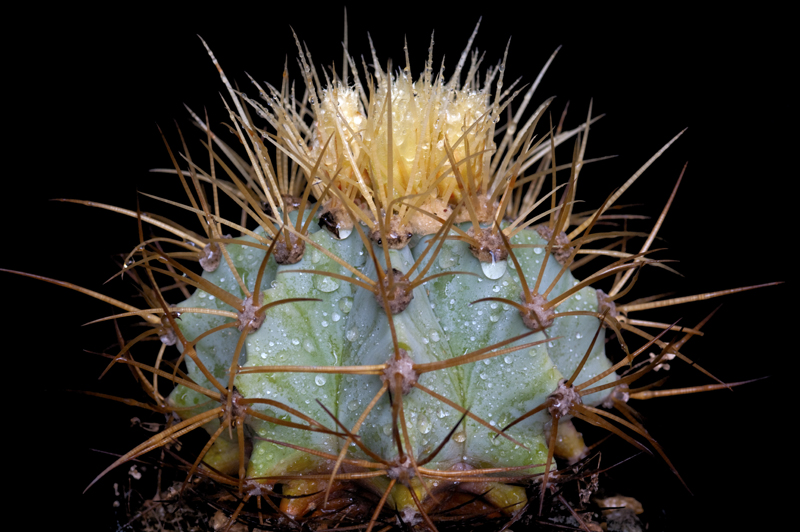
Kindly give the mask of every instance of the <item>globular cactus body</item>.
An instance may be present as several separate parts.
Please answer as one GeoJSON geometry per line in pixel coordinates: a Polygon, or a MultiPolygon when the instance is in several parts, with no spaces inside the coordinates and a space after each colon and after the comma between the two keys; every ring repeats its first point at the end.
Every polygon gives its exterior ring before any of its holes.
{"type": "MultiPolygon", "coordinates": [[[[416,388],[402,399],[412,454],[420,458],[431,453],[441,442],[449,441],[428,468],[451,470],[459,463],[476,469],[532,465],[526,474],[541,473],[548,456],[544,425],[551,420],[545,411],[533,416],[510,433],[516,442],[501,437],[469,418],[448,441],[448,435],[465,409],[500,429],[545,401],[563,379],[572,376],[589,348],[601,322],[594,316],[570,316],[558,319],[546,333],[539,331],[507,346],[539,342],[536,346],[423,374],[419,383],[463,407],[461,412],[416,388]]],[[[372,366],[388,363],[395,353],[387,315],[372,291],[313,271],[349,275],[348,270],[330,258],[323,250],[356,267],[371,279],[379,276],[355,230],[342,240],[312,223],[308,238],[321,248],[309,247],[302,260],[294,265],[277,265],[271,258],[262,281],[263,304],[294,298],[312,298],[320,300],[275,306],[268,311],[263,325],[245,339],[238,363],[244,367],[285,366],[372,366]]],[[[437,241],[429,235],[402,249],[389,251],[392,267],[406,274],[422,256],[417,268],[443,275],[415,288],[409,306],[392,319],[397,341],[416,365],[449,360],[530,332],[515,307],[494,301],[474,302],[486,298],[519,299],[523,289],[513,262],[482,263],[472,255],[466,242],[447,240],[435,256],[429,250],[437,241]]],[[[353,427],[383,383],[379,375],[280,372],[240,374],[234,379],[237,390],[246,398],[271,399],[323,422],[332,430],[336,428],[323,406],[346,427],[353,427]]],[[[265,478],[290,474],[331,471],[333,462],[272,442],[288,442],[298,446],[338,455],[343,440],[334,436],[278,425],[250,417],[246,433],[255,435],[247,471],[248,478],[265,478]]],[[[392,410],[386,394],[363,421],[360,438],[372,451],[390,461],[398,456],[392,436],[392,410]]],[[[227,382],[239,335],[234,328],[202,339],[195,345],[199,357],[221,382],[227,382]]],[[[522,230],[510,243],[525,246],[515,252],[525,278],[538,279],[547,243],[535,230],[522,230]]],[[[252,292],[264,251],[233,243],[225,244],[235,269],[252,292]]],[[[234,473],[239,464],[236,444],[221,436],[206,461],[223,472],[234,473]]],[[[212,315],[183,313],[179,325],[188,341],[228,321],[212,315]]],[[[612,366],[604,354],[602,330],[576,382],[588,380],[612,366]]],[[[597,313],[597,296],[590,286],[571,294],[558,311],[597,313]]],[[[243,297],[227,264],[203,275],[225,291],[243,297]]],[[[232,309],[219,298],[201,289],[178,307],[232,309]]],[[[179,385],[170,398],[180,408],[206,402],[205,397],[179,385]]],[[[555,298],[578,283],[570,272],[561,275],[549,296],[555,298]]],[[[561,265],[551,256],[541,277],[547,287],[560,273],[561,265]]],[[[195,364],[189,361],[189,374],[195,382],[209,386],[195,364]]],[[[261,411],[268,416],[290,420],[286,412],[266,405],[261,411]]],[[[600,404],[609,390],[584,397],[584,404],[600,404]]],[[[382,260],[382,248],[374,243],[373,253],[382,260]]],[[[616,374],[607,374],[599,383],[613,382],[616,374]]],[[[205,429],[214,434],[219,424],[208,424],[205,429]]]]}

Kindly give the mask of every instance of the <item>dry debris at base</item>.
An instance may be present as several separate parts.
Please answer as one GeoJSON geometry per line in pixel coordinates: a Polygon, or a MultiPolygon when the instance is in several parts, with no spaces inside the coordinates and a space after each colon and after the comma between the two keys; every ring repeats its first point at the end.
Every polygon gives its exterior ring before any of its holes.
{"type": "MultiPolygon", "coordinates": [[[[198,478],[185,487],[181,494],[182,482],[174,482],[170,488],[163,491],[160,499],[151,499],[142,503],[138,509],[131,502],[132,489],[121,494],[127,498],[127,519],[122,519],[116,528],[115,532],[219,532],[226,529],[230,532],[273,532],[295,530],[310,530],[306,524],[281,517],[276,519],[268,516],[266,510],[260,520],[253,505],[247,506],[241,513],[237,522],[228,527],[229,517],[241,500],[231,493],[225,492],[220,494],[212,482],[198,478]]],[[[592,532],[643,532],[650,529],[637,515],[643,513],[642,506],[635,498],[618,495],[592,498],[590,502],[582,507],[579,502],[580,491],[565,490],[561,492],[580,516],[585,527],[592,532]],[[613,509],[608,507],[615,501],[624,501],[613,509]]],[[[556,499],[545,503],[545,516],[539,518],[531,508],[517,521],[505,530],[545,531],[570,530],[585,530],[566,507],[556,499]]],[[[464,522],[437,522],[441,531],[485,530],[490,531],[503,529],[507,522],[499,519],[483,519],[464,522]]],[[[399,525],[396,530],[417,530],[417,527],[399,525]]],[[[533,494],[532,500],[536,500],[539,495],[533,494]]]]}

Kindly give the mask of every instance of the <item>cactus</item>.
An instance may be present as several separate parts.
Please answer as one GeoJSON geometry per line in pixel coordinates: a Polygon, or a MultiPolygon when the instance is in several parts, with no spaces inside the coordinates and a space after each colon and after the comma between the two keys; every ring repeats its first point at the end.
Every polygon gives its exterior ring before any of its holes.
{"type": "MultiPolygon", "coordinates": [[[[240,366],[281,364],[281,356],[286,357],[287,365],[305,364],[315,366],[378,364],[409,354],[417,365],[428,361],[453,359],[463,352],[468,353],[528,331],[519,309],[507,302],[487,301],[469,304],[484,298],[496,297],[523,304],[531,302],[520,298],[520,292],[534,293],[522,287],[523,278],[532,286],[540,275],[535,263],[538,256],[548,256],[545,252],[537,255],[532,248],[511,248],[509,258],[495,262],[505,263],[505,271],[497,272],[503,267],[489,261],[483,263],[471,253],[465,236],[470,226],[477,232],[475,223],[486,232],[494,231],[493,218],[480,218],[458,223],[453,220],[448,232],[461,239],[443,241],[440,232],[422,236],[422,231],[412,231],[416,236],[409,245],[398,250],[384,250],[382,245],[365,242],[359,233],[360,226],[352,227],[350,235],[341,240],[321,222],[319,209],[308,227],[308,241],[301,262],[277,266],[272,259],[266,262],[260,285],[265,289],[259,305],[295,298],[313,298],[321,301],[294,301],[290,304],[271,307],[264,315],[265,321],[253,334],[241,337],[245,343],[240,352],[240,366]],[[399,312],[393,320],[397,341],[393,342],[388,330],[390,309],[382,308],[381,295],[370,294],[364,284],[370,285],[368,279],[374,282],[380,293],[381,280],[386,274],[386,255],[391,259],[392,267],[400,270],[400,276],[411,271],[410,282],[440,273],[464,272],[435,278],[414,288],[414,297],[407,308],[399,312]],[[347,281],[318,273],[300,272],[296,270],[326,271],[349,276],[356,275],[326,254],[323,249],[353,266],[366,278],[360,278],[362,285],[357,287],[347,281]],[[465,317],[465,313],[470,313],[479,339],[472,341],[473,332],[460,334],[456,325],[465,317]],[[381,342],[368,344],[362,340],[369,333],[382,335],[381,342]],[[268,347],[270,342],[286,349],[270,351],[268,347]],[[347,338],[354,326],[357,330],[355,339],[347,338]],[[298,325],[306,319],[317,326],[298,325]],[[412,269],[408,269],[421,255],[423,259],[412,269]],[[425,246],[432,240],[435,244],[425,252],[425,246]],[[434,332],[439,336],[439,343],[432,340],[434,332]],[[334,349],[321,348],[325,341],[334,349]],[[419,274],[429,264],[430,268],[426,273],[419,274]],[[375,258],[371,258],[370,247],[375,252],[375,258]],[[503,311],[492,315],[491,309],[503,311]],[[334,320],[334,313],[339,314],[339,320],[334,320]],[[307,349],[308,341],[315,345],[307,349]],[[525,275],[512,275],[520,271],[525,275]]],[[[432,462],[426,467],[443,470],[453,469],[454,457],[466,455],[471,466],[483,460],[481,453],[490,455],[488,463],[495,467],[538,464],[538,467],[523,470],[525,476],[542,480],[545,469],[548,473],[556,467],[548,455],[546,423],[544,412],[508,430],[501,438],[486,438],[493,429],[501,429],[513,419],[532,409],[535,404],[518,409],[518,403],[540,403],[559,386],[559,380],[571,378],[576,364],[559,365],[558,351],[582,352],[598,330],[600,336],[596,344],[601,352],[603,329],[598,329],[600,321],[595,318],[563,317],[555,320],[550,336],[563,336],[558,340],[529,347],[524,351],[510,351],[490,360],[486,368],[494,370],[508,366],[508,373],[521,374],[516,368],[522,356],[531,356],[528,351],[539,350],[540,364],[548,367],[547,371],[537,373],[524,381],[533,384],[513,383],[513,375],[505,382],[492,379],[493,375],[478,369],[485,361],[454,365],[436,372],[450,373],[450,383],[444,382],[445,377],[425,381],[426,374],[421,374],[419,383],[446,397],[463,397],[455,408],[415,388],[406,395],[396,389],[394,397],[402,396],[405,415],[412,419],[413,428],[404,433],[402,427],[397,431],[400,438],[408,437],[415,452],[411,454],[418,460],[439,443],[448,442],[437,456],[439,460],[432,462]],[[466,418],[462,424],[455,424],[468,406],[471,415],[489,424],[489,414],[499,418],[495,425],[484,426],[475,418],[466,418]],[[586,321],[567,335],[555,332],[559,327],[570,328],[575,325],[562,325],[568,321],[586,321]],[[514,391],[493,393],[487,384],[504,385],[502,389],[514,391]],[[579,339],[583,339],[581,348],[568,343],[579,339]],[[506,403],[506,411],[496,405],[495,400],[506,403]],[[452,450],[456,443],[463,444],[458,451],[452,450]],[[452,434],[448,434],[453,427],[462,427],[452,434]],[[458,390],[458,384],[471,390],[458,390]],[[441,418],[437,415],[441,410],[446,414],[441,418]],[[477,434],[482,437],[469,439],[477,434]]],[[[355,417],[381,386],[380,375],[337,375],[333,373],[276,373],[269,379],[262,373],[239,372],[234,381],[236,391],[244,398],[265,398],[279,396],[278,404],[292,406],[334,431],[338,428],[322,407],[313,401],[305,405],[304,397],[322,398],[322,404],[331,411],[344,426],[351,430],[356,421],[355,417]],[[372,387],[361,395],[362,383],[372,387]],[[354,402],[357,407],[352,410],[348,407],[354,402]]],[[[258,436],[251,443],[253,447],[244,476],[245,480],[263,476],[275,476],[298,472],[284,468],[281,458],[292,458],[297,464],[297,456],[309,457],[308,451],[285,447],[286,443],[317,451],[338,453],[343,437],[288,428],[256,420],[251,417],[241,427],[242,432],[258,436]]],[[[244,298],[230,271],[231,263],[246,285],[258,276],[269,239],[260,241],[255,237],[237,238],[235,243],[225,244],[230,256],[230,264],[224,257],[217,270],[203,274],[203,278],[236,297],[244,298]],[[261,243],[262,249],[248,248],[237,242],[261,243]]],[[[382,408],[382,419],[372,427],[364,426],[361,440],[365,446],[391,463],[397,448],[397,435],[393,435],[391,428],[392,410],[387,398],[391,390],[387,390],[375,408],[382,408]],[[384,431],[389,424],[389,435],[384,431]]],[[[213,336],[197,345],[197,354],[232,397],[233,393],[228,377],[229,369],[239,335],[235,329],[229,329],[232,334],[219,342],[231,342],[233,349],[210,345],[213,336]],[[222,358],[211,363],[213,347],[223,353],[222,358]]],[[[214,445],[209,451],[205,462],[236,479],[240,479],[240,461],[236,430],[220,432],[214,445]],[[234,445],[234,451],[226,450],[224,441],[234,445]]],[[[201,331],[239,319],[230,316],[223,318],[185,312],[179,321],[161,324],[166,327],[178,325],[173,334],[180,334],[190,343],[201,331]]],[[[418,486],[414,495],[401,493],[399,485],[387,493],[390,503],[403,510],[411,520],[424,518],[414,500],[414,496],[424,501],[430,495],[423,486],[418,486]]],[[[513,489],[505,490],[501,481],[485,500],[499,508],[512,507],[507,514],[514,515],[513,503],[523,500],[524,495],[513,489]],[[497,493],[506,499],[492,499],[497,493]]],[[[220,295],[210,301],[207,290],[199,290],[179,306],[186,307],[216,307],[230,312],[231,305],[220,305],[220,295]]],[[[512,245],[527,244],[546,250],[547,240],[534,230],[526,229],[509,238],[512,245]]],[[[201,373],[198,365],[186,358],[187,370],[192,381],[213,391],[213,386],[201,373]]],[[[191,393],[179,385],[170,397],[170,404],[179,408],[192,403],[191,393]]],[[[594,289],[587,287],[581,293],[586,306],[581,306],[580,310],[599,313],[594,289]]],[[[359,483],[360,488],[381,495],[388,475],[359,483]]],[[[593,357],[601,367],[580,375],[575,382],[579,383],[607,369],[611,364],[604,356],[593,357]]],[[[549,281],[561,268],[554,254],[549,256],[550,273],[544,275],[541,285],[549,285],[549,281]]],[[[319,471],[324,460],[315,459],[300,463],[302,473],[319,471]]],[[[548,294],[551,300],[573,283],[566,271],[558,287],[548,294]]],[[[306,485],[286,483],[296,493],[311,492],[320,485],[311,482],[306,485]]],[[[544,333],[539,331],[502,348],[539,341],[544,333]]],[[[328,219],[354,215],[346,208],[338,213],[331,207],[328,219]]],[[[274,406],[271,412],[261,411],[263,415],[294,419],[276,411],[274,406]]],[[[269,212],[282,214],[280,195],[272,198],[278,208],[269,212]]],[[[393,464],[399,471],[398,475],[409,474],[408,465],[393,464]]],[[[201,412],[180,410],[182,418],[189,419],[201,412]]],[[[150,250],[153,269],[165,266],[156,264],[158,252],[150,250]]],[[[353,454],[354,458],[369,459],[362,448],[353,454]]],[[[300,227],[292,216],[296,212],[287,214],[290,223],[286,226],[300,227]]],[[[446,145],[445,157],[465,157],[453,150],[451,155],[446,145]]],[[[585,404],[600,404],[605,397],[599,397],[591,401],[584,399],[585,404]]],[[[509,246],[501,240],[496,249],[509,251],[509,246]]],[[[558,224],[559,210],[551,218],[553,224],[558,224]]],[[[303,213],[307,219],[312,207],[309,203],[303,213]]],[[[217,433],[217,427],[205,425],[211,434],[217,433]]],[[[252,485],[242,482],[245,491],[254,489],[252,485]]],[[[273,227],[280,228],[282,221],[279,216],[273,227]]],[[[507,470],[506,475],[524,475],[507,470]]],[[[605,376],[608,381],[614,378],[614,373],[605,376]]],[[[562,261],[570,261],[568,255],[561,257],[562,261]]],[[[257,236],[264,238],[264,232],[256,232],[257,236]]],[[[206,288],[212,289],[209,284],[201,284],[206,288]]],[[[500,225],[507,230],[508,223],[500,225]]],[[[286,228],[282,235],[290,233],[286,228]]],[[[369,233],[367,225],[363,230],[369,233]]]]}

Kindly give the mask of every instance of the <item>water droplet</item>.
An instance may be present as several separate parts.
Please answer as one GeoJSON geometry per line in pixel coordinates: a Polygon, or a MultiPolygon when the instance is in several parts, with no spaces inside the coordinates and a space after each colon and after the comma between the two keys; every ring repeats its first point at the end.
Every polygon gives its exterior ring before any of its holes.
{"type": "Polygon", "coordinates": [[[419,431],[423,434],[426,434],[430,432],[432,424],[428,417],[423,414],[420,414],[418,420],[419,431]]]}
{"type": "Polygon", "coordinates": [[[270,287],[274,289],[275,288],[277,288],[278,284],[277,280],[273,280],[270,284],[270,287]]]}
{"type": "Polygon", "coordinates": [[[339,229],[339,239],[342,240],[346,239],[352,234],[353,230],[351,229],[339,229]]]}
{"type": "Polygon", "coordinates": [[[492,435],[491,437],[490,435],[492,445],[495,446],[497,446],[501,444],[502,442],[502,438],[498,436],[494,435],[492,435]]]}
{"type": "Polygon", "coordinates": [[[458,265],[459,261],[459,256],[455,254],[447,247],[443,247],[439,253],[438,262],[439,266],[443,269],[448,269],[458,265]]]}
{"type": "Polygon", "coordinates": [[[484,274],[487,278],[492,279],[497,279],[501,278],[506,271],[507,267],[507,260],[496,262],[481,262],[481,267],[484,274]]]}
{"type": "Polygon", "coordinates": [[[577,294],[574,296],[576,300],[581,300],[582,298],[583,297],[579,294],[577,294]]]}
{"type": "Polygon", "coordinates": [[[440,339],[440,337],[437,332],[433,331],[435,332],[431,332],[430,337],[430,339],[434,342],[438,342],[440,339]]]}
{"type": "Polygon", "coordinates": [[[497,303],[491,303],[490,306],[491,309],[497,309],[498,306],[497,303]]]}
{"type": "Polygon", "coordinates": [[[347,406],[348,410],[350,411],[354,411],[358,408],[358,404],[357,401],[350,401],[347,406]]]}
{"type": "Polygon", "coordinates": [[[310,255],[310,259],[312,263],[316,264],[317,263],[321,260],[322,256],[322,255],[319,251],[314,248],[312,248],[309,255],[310,255]]]}
{"type": "Polygon", "coordinates": [[[326,378],[322,375],[317,375],[315,378],[315,383],[319,386],[323,386],[326,382],[326,378]]]}
{"type": "Polygon", "coordinates": [[[492,291],[496,293],[500,291],[500,286],[498,285],[494,285],[492,289],[492,291]]]}
{"type": "Polygon", "coordinates": [[[356,328],[352,328],[346,332],[346,339],[351,342],[356,339],[357,336],[357,332],[356,328]]]}
{"type": "Polygon", "coordinates": [[[303,346],[307,352],[312,353],[314,350],[314,345],[310,340],[306,340],[303,345],[303,346]]]}
{"type": "Polygon", "coordinates": [[[534,247],[533,250],[534,253],[538,255],[542,253],[543,252],[543,248],[539,247],[534,247]]]}
{"type": "Polygon", "coordinates": [[[439,408],[438,412],[436,414],[440,419],[446,417],[450,415],[448,411],[447,413],[443,408],[439,408]]]}
{"type": "Polygon", "coordinates": [[[291,340],[292,344],[296,346],[299,345],[300,342],[298,338],[297,340],[296,338],[291,340]]]}
{"type": "Polygon", "coordinates": [[[321,323],[321,326],[324,327],[328,327],[329,323],[325,320],[324,319],[321,323]]]}
{"type": "Polygon", "coordinates": [[[506,364],[511,364],[513,360],[510,356],[506,356],[505,355],[504,360],[506,364]]]}
{"type": "Polygon", "coordinates": [[[389,436],[392,432],[392,429],[391,424],[387,424],[382,427],[382,429],[385,435],[389,436]]]}
{"type": "Polygon", "coordinates": [[[584,336],[580,333],[576,333],[575,337],[577,338],[575,339],[580,339],[584,336]]]}
{"type": "Polygon", "coordinates": [[[466,435],[464,431],[457,431],[453,436],[453,440],[459,443],[463,443],[466,439],[466,435]]]}
{"type": "Polygon", "coordinates": [[[215,296],[211,295],[210,296],[209,294],[208,299],[213,301],[215,298],[215,296]]]}
{"type": "Polygon", "coordinates": [[[482,380],[486,380],[488,377],[489,376],[485,373],[482,373],[479,375],[482,380]]]}
{"type": "Polygon", "coordinates": [[[352,308],[353,304],[353,298],[348,296],[349,297],[343,297],[339,302],[339,307],[341,311],[345,314],[349,314],[352,308]]]}
{"type": "Polygon", "coordinates": [[[499,315],[493,314],[489,316],[490,321],[495,323],[499,321],[500,317],[499,315]]]}
{"type": "Polygon", "coordinates": [[[341,315],[335,312],[334,312],[331,317],[333,322],[337,322],[341,319],[341,315]]]}
{"type": "Polygon", "coordinates": [[[321,291],[327,293],[333,292],[339,288],[339,281],[333,278],[322,275],[314,276],[313,283],[316,288],[321,291]]]}

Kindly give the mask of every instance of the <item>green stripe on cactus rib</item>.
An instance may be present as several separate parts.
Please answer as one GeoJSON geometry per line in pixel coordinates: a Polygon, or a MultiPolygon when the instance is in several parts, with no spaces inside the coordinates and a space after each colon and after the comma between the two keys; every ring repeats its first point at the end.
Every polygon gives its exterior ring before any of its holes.
{"type": "MultiPolygon", "coordinates": [[[[446,271],[465,271],[476,275],[441,276],[429,283],[434,310],[445,332],[445,338],[454,354],[462,355],[529,332],[515,307],[495,301],[470,304],[486,297],[500,297],[519,302],[522,289],[508,267],[497,279],[489,279],[483,271],[484,265],[472,256],[467,243],[456,240],[447,241],[431,267],[430,275],[446,271]]],[[[462,406],[499,429],[543,402],[556,387],[562,376],[550,359],[544,346],[540,345],[459,367],[464,390],[462,406]]],[[[550,417],[543,411],[514,428],[509,434],[529,449],[521,447],[502,437],[495,438],[490,430],[469,419],[464,432],[456,437],[465,439],[465,454],[480,467],[498,467],[545,463],[547,452],[542,426],[550,417]]],[[[543,333],[539,332],[512,343],[509,347],[547,339],[543,333]]]]}
{"type": "MultiPolygon", "coordinates": [[[[342,300],[353,296],[353,285],[326,276],[303,273],[280,273],[287,270],[312,270],[348,274],[346,269],[312,246],[307,245],[303,259],[294,265],[278,267],[278,274],[272,288],[264,292],[263,304],[290,298],[317,298],[319,302],[303,302],[274,306],[267,311],[267,317],[260,329],[247,337],[245,366],[283,365],[334,366],[342,365],[345,315],[342,300]]],[[[244,397],[276,400],[311,417],[330,429],[337,429],[336,425],[319,405],[317,399],[336,416],[339,410],[338,392],[340,376],[332,374],[296,373],[255,373],[236,376],[236,386],[244,397]]],[[[255,438],[247,476],[258,477],[293,472],[316,463],[317,459],[307,460],[307,453],[255,438]]],[[[336,436],[286,427],[254,419],[250,424],[256,436],[336,454],[339,445],[336,436]]],[[[355,239],[338,241],[326,231],[316,231],[309,239],[351,264],[359,265],[364,262],[363,248],[355,239]]],[[[268,415],[299,423],[304,422],[275,407],[257,406],[253,408],[268,415]]]]}
{"type": "MultiPolygon", "coordinates": [[[[378,303],[373,293],[359,287],[354,300],[354,309],[348,320],[348,338],[354,338],[345,352],[345,365],[381,364],[389,361],[395,356],[390,328],[384,309],[378,303]]],[[[445,342],[430,342],[430,335],[444,336],[422,285],[414,289],[414,297],[406,310],[392,316],[398,343],[417,364],[449,359],[452,355],[445,342]]],[[[459,417],[459,413],[418,389],[413,389],[402,399],[408,435],[413,449],[406,451],[419,459],[433,451],[444,439],[459,417]]],[[[392,437],[392,412],[387,395],[382,398],[368,417],[360,433],[368,446],[384,458],[391,460],[398,456],[396,445],[392,437]]],[[[379,390],[383,382],[378,377],[357,375],[346,381],[340,392],[340,414],[345,425],[352,426],[363,410],[379,390]]],[[[422,374],[419,379],[420,384],[460,404],[463,400],[462,384],[454,368],[422,374]]],[[[429,466],[436,469],[436,464],[454,464],[463,454],[462,446],[453,441],[448,443],[429,466]]],[[[394,268],[406,274],[415,261],[408,247],[388,252],[394,268]]],[[[376,279],[375,265],[369,261],[363,271],[371,278],[376,279]]],[[[387,269],[382,250],[376,246],[375,251],[382,268],[387,269]]]]}
{"type": "MultiPolygon", "coordinates": [[[[278,266],[271,257],[264,276],[262,304],[293,298],[315,298],[321,301],[291,303],[270,308],[261,327],[246,338],[239,364],[246,367],[276,365],[345,366],[384,364],[395,356],[387,315],[371,291],[331,277],[289,270],[317,270],[349,276],[348,270],[308,243],[303,260],[291,266],[278,266]]],[[[417,287],[409,307],[392,317],[398,343],[417,364],[451,359],[529,332],[515,307],[496,301],[473,302],[490,296],[520,302],[522,287],[512,260],[492,265],[477,261],[463,240],[446,240],[438,254],[428,253],[410,277],[413,281],[432,259],[427,276],[448,272],[469,272],[442,276],[417,287]]],[[[594,316],[558,316],[551,327],[516,341],[510,347],[555,337],[560,338],[485,360],[421,374],[418,382],[499,429],[544,402],[563,378],[570,378],[585,354],[600,322],[594,316]]],[[[383,385],[380,376],[277,372],[239,374],[234,384],[244,398],[270,399],[301,412],[330,429],[341,432],[317,400],[350,429],[383,385]]],[[[468,418],[427,468],[445,470],[462,461],[473,467],[509,467],[545,463],[547,454],[545,427],[551,416],[544,410],[508,430],[519,445],[468,418]]],[[[334,435],[287,427],[248,416],[246,431],[253,444],[246,475],[251,478],[330,470],[331,462],[267,440],[273,440],[337,455],[345,440],[334,435]]],[[[410,451],[418,461],[433,452],[459,420],[462,413],[415,387],[402,398],[410,451]]],[[[382,396],[357,433],[365,445],[389,462],[399,455],[392,434],[392,413],[389,394],[382,396]]],[[[309,239],[373,279],[377,279],[376,268],[357,233],[340,241],[313,223],[309,239]]],[[[198,356],[225,386],[239,332],[233,327],[207,337],[197,344],[198,356]]],[[[530,287],[536,282],[547,243],[537,232],[525,229],[514,236],[511,243],[532,246],[513,249],[530,287]]],[[[251,289],[265,251],[236,243],[253,241],[246,237],[225,244],[237,270],[251,289]]],[[[223,472],[238,468],[236,434],[231,441],[225,430],[205,461],[223,472]]],[[[190,341],[208,329],[232,321],[224,317],[184,313],[179,320],[182,332],[190,341]]],[[[425,249],[433,235],[419,239],[416,245],[389,252],[392,267],[406,274],[425,249]]],[[[576,382],[583,382],[612,366],[604,354],[603,330],[576,382]]],[[[199,406],[181,414],[185,417],[212,407],[201,394],[179,385],[169,398],[177,407],[199,406]]],[[[555,312],[598,311],[595,290],[587,286],[558,306],[555,312]]],[[[224,259],[216,272],[204,272],[204,278],[238,297],[243,297],[224,259]]],[[[180,306],[231,310],[229,306],[199,289],[180,306]]],[[[307,423],[276,406],[253,404],[251,408],[268,416],[302,424],[307,423]]],[[[548,295],[550,301],[579,282],[567,270],[548,295]]],[[[538,291],[545,291],[562,267],[551,255],[538,291]]],[[[187,360],[190,377],[203,386],[212,388],[191,360],[187,360]]],[[[609,392],[603,391],[584,398],[584,402],[597,405],[609,392]]],[[[382,248],[373,246],[382,269],[387,270],[382,248]]],[[[353,458],[368,458],[354,445],[350,454],[353,458]]],[[[544,466],[524,470],[526,474],[540,472],[544,466]]],[[[617,378],[613,373],[599,382],[611,382],[617,378]]],[[[211,433],[219,426],[217,422],[205,426],[211,433]]]]}

